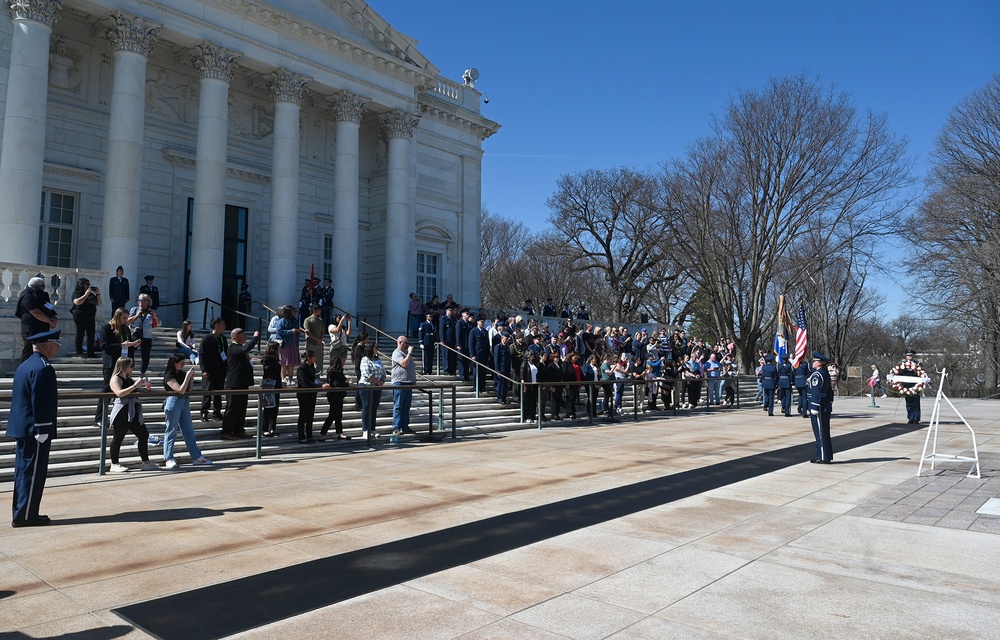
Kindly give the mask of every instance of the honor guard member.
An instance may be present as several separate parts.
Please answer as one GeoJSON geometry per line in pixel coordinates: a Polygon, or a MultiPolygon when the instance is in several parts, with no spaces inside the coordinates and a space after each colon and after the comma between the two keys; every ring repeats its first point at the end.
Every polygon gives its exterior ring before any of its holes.
{"type": "Polygon", "coordinates": [[[433,352],[436,339],[436,331],[434,326],[432,313],[426,313],[424,321],[418,326],[418,341],[421,347],[422,353],[422,371],[424,375],[432,375],[433,352]]]}
{"type": "Polygon", "coordinates": [[[50,523],[49,517],[38,513],[46,479],[51,443],[56,436],[57,404],[58,399],[56,374],[49,361],[58,353],[60,330],[49,330],[27,337],[32,349],[32,355],[18,366],[14,374],[11,403],[6,436],[16,439],[13,492],[12,527],[44,526],[50,523]]]}
{"type": "Polygon", "coordinates": [[[158,287],[153,284],[155,277],[152,275],[146,275],[144,279],[145,284],[139,287],[139,295],[145,294],[150,295],[151,303],[150,307],[154,310],[157,310],[160,303],[158,287]]]}
{"type": "Polygon", "coordinates": [[[774,364],[774,358],[773,354],[768,354],[765,358],[765,363],[761,368],[758,377],[761,381],[764,394],[764,408],[768,413],[769,416],[773,416],[775,394],[778,372],[777,368],[774,364]]]}
{"type": "Polygon", "coordinates": [[[833,453],[830,429],[830,420],[832,412],[833,394],[832,382],[827,367],[829,359],[817,350],[813,355],[812,363],[813,371],[808,380],[809,413],[816,442],[816,457],[809,462],[827,464],[832,462],[833,453]]]}
{"type": "Polygon", "coordinates": [[[810,374],[810,369],[809,362],[803,357],[802,361],[794,370],[794,384],[795,388],[798,393],[797,408],[798,413],[805,419],[809,418],[807,407],[808,378],[810,374]]]}
{"type": "Polygon", "coordinates": [[[456,322],[453,316],[454,311],[452,307],[445,307],[445,314],[441,316],[440,323],[439,340],[447,348],[443,350],[442,355],[446,373],[453,376],[456,374],[457,355],[455,352],[457,345],[456,322]]]}
{"type": "Polygon", "coordinates": [[[791,417],[792,382],[794,371],[790,363],[788,354],[781,355],[781,362],[777,368],[778,387],[781,399],[781,411],[787,417],[791,417]]]}
{"type": "Polygon", "coordinates": [[[467,382],[472,380],[472,362],[471,358],[475,355],[469,353],[469,338],[477,323],[471,317],[471,312],[467,309],[463,309],[461,313],[461,318],[457,321],[456,326],[457,343],[456,348],[461,354],[458,364],[462,372],[461,376],[463,381],[467,382]]]}

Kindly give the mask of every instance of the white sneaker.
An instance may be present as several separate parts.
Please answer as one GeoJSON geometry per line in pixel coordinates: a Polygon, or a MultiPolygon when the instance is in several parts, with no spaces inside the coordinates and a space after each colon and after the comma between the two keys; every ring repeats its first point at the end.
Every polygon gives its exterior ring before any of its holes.
{"type": "Polygon", "coordinates": [[[119,473],[128,473],[129,469],[123,465],[113,463],[110,468],[110,473],[118,474],[119,473]]]}
{"type": "Polygon", "coordinates": [[[197,465],[211,465],[212,461],[202,456],[192,461],[192,464],[197,465]]]}
{"type": "Polygon", "coordinates": [[[151,461],[146,461],[148,462],[143,462],[140,468],[143,471],[157,471],[161,469],[156,463],[151,461]]]}
{"type": "Polygon", "coordinates": [[[170,459],[165,461],[164,467],[169,470],[173,470],[178,468],[180,466],[178,462],[174,459],[170,459]]]}

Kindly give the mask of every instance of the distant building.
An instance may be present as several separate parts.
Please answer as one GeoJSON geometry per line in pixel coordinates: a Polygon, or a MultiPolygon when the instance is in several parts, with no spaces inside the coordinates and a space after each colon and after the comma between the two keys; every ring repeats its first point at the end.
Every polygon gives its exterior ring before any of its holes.
{"type": "MultiPolygon", "coordinates": [[[[479,304],[479,282],[482,142],[500,127],[480,114],[481,92],[446,78],[416,49],[414,40],[396,31],[362,0],[205,0],[62,0],[6,0],[0,12],[0,260],[113,273],[120,263],[136,292],[144,274],[155,274],[163,305],[209,298],[236,309],[241,283],[250,282],[255,299],[274,307],[295,301],[313,263],[317,277],[332,277],[336,305],[398,331],[405,327],[408,293],[453,295],[464,303],[479,304]]],[[[166,322],[181,320],[188,308],[164,306],[166,322]]]]}

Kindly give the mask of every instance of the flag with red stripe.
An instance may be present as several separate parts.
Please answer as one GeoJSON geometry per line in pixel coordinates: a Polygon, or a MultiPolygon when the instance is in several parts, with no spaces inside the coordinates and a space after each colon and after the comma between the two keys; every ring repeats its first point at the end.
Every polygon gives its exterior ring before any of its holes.
{"type": "Polygon", "coordinates": [[[808,333],[804,305],[804,303],[800,301],[799,309],[797,318],[796,329],[795,354],[793,361],[793,366],[797,367],[805,359],[807,348],[808,333]]]}

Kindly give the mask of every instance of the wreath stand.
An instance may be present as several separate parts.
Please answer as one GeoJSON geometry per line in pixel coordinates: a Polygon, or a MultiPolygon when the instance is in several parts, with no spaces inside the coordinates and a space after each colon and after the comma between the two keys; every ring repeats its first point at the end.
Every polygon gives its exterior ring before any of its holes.
{"type": "Polygon", "coordinates": [[[970,462],[974,463],[971,467],[966,477],[981,479],[979,458],[975,432],[947,396],[943,393],[943,389],[946,376],[946,370],[942,370],[940,383],[935,402],[929,427],[925,441],[917,476],[921,475],[924,462],[929,462],[931,472],[935,467],[935,463],[939,461],[964,462],[970,462]],[[970,431],[972,438],[972,446],[974,457],[951,455],[938,453],[937,448],[942,398],[947,403],[970,431]],[[931,454],[927,453],[929,444],[931,448],[931,454]]]}

